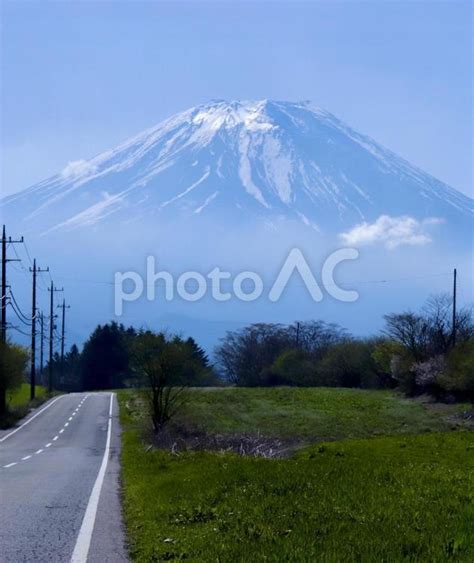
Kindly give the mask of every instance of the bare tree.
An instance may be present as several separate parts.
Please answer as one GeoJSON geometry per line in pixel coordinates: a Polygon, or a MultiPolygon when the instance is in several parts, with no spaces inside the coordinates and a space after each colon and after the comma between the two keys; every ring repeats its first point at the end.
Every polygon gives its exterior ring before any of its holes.
{"type": "Polygon", "coordinates": [[[429,327],[425,318],[421,315],[410,312],[405,312],[398,314],[391,314],[383,316],[386,323],[385,334],[391,339],[400,343],[409,350],[416,361],[422,361],[426,358],[427,345],[429,341],[429,327]]]}
{"type": "Polygon", "coordinates": [[[298,348],[307,352],[315,359],[319,359],[330,347],[334,345],[350,339],[346,330],[334,323],[329,323],[319,320],[312,321],[296,322],[286,328],[287,330],[290,342],[294,343],[293,347],[298,348]]]}
{"type": "MultiPolygon", "coordinates": [[[[399,314],[389,314],[384,317],[386,322],[385,334],[393,340],[402,344],[411,352],[416,362],[424,361],[434,356],[445,354],[452,345],[452,300],[450,294],[438,294],[430,297],[422,309],[420,313],[406,312],[399,314]]],[[[474,327],[471,307],[465,307],[458,310],[456,314],[456,321],[458,342],[463,342],[474,336],[474,327]]]]}
{"type": "Polygon", "coordinates": [[[237,331],[227,333],[215,351],[215,355],[226,378],[235,384],[252,386],[269,384],[272,377],[270,370],[276,359],[283,353],[290,350],[300,350],[307,353],[312,361],[318,360],[327,350],[330,346],[348,338],[347,333],[337,325],[325,323],[321,321],[298,322],[288,326],[278,324],[264,323],[254,324],[237,331]]]}
{"type": "MultiPolygon", "coordinates": [[[[446,353],[451,347],[453,343],[452,308],[453,304],[451,294],[441,293],[430,297],[423,308],[422,312],[428,324],[430,333],[430,355],[437,355],[446,353]]],[[[472,316],[472,308],[468,307],[464,307],[456,310],[456,329],[458,342],[463,342],[474,336],[474,328],[472,316]]]]}
{"type": "Polygon", "coordinates": [[[147,389],[146,394],[149,405],[154,432],[159,432],[174,415],[184,402],[184,395],[185,384],[181,377],[190,367],[191,363],[196,361],[188,343],[177,337],[169,339],[162,333],[157,334],[148,331],[139,334],[135,339],[132,355],[132,364],[134,369],[145,381],[147,389]]]}
{"type": "Polygon", "coordinates": [[[238,331],[227,333],[215,351],[216,358],[227,379],[235,384],[253,386],[262,384],[262,377],[264,369],[270,366],[281,352],[290,347],[287,333],[282,325],[274,324],[259,323],[244,328],[238,331]]]}

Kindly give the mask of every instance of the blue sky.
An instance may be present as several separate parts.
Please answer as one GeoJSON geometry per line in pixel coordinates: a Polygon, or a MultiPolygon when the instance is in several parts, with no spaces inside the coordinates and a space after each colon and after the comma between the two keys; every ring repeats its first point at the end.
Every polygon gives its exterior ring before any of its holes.
{"type": "Polygon", "coordinates": [[[455,188],[472,195],[472,6],[470,2],[387,1],[355,2],[186,2],[33,2],[2,0],[2,98],[2,193],[8,194],[28,186],[64,168],[69,161],[89,158],[180,110],[214,98],[302,100],[308,98],[455,188]]]}

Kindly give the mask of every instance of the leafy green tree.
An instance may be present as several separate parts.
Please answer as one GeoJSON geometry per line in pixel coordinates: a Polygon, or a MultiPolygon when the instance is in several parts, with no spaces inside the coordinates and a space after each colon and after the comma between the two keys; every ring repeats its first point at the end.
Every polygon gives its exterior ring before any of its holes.
{"type": "Polygon", "coordinates": [[[83,387],[85,390],[106,389],[122,387],[125,378],[129,372],[129,347],[135,333],[114,322],[96,328],[84,345],[82,356],[81,367],[83,387]]]}
{"type": "Polygon", "coordinates": [[[186,346],[188,346],[190,351],[190,355],[195,359],[198,364],[205,368],[209,366],[209,358],[204,349],[200,346],[197,343],[191,336],[185,342],[186,346]]]}
{"type": "Polygon", "coordinates": [[[29,356],[26,350],[21,346],[7,342],[0,342],[0,419],[6,415],[6,398],[7,392],[16,388],[22,383],[23,377],[28,364],[29,356]]]}

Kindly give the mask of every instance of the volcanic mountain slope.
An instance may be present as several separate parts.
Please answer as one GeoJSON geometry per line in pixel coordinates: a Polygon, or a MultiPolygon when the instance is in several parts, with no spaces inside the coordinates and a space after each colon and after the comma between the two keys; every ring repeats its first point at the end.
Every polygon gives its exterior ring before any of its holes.
{"type": "Polygon", "coordinates": [[[21,231],[53,232],[119,226],[135,220],[150,227],[168,219],[246,221],[263,219],[274,223],[282,219],[297,221],[316,231],[337,233],[364,222],[370,224],[382,216],[408,216],[419,221],[442,221],[465,233],[470,227],[473,214],[472,200],[405,161],[366,136],[358,133],[327,112],[306,103],[264,101],[216,101],[186,110],[112,149],[93,158],[69,163],[62,172],[19,193],[3,199],[0,207],[6,221],[15,222],[21,231]]]}

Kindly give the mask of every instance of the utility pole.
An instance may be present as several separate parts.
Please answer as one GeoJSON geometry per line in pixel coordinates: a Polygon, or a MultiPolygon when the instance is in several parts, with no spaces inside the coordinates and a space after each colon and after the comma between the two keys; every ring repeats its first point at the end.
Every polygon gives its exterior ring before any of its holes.
{"type": "Polygon", "coordinates": [[[452,344],[454,348],[456,344],[456,329],[457,331],[456,322],[456,308],[457,286],[457,272],[456,268],[454,268],[453,275],[453,308],[452,315],[453,313],[452,320],[452,344]]]}
{"type": "Polygon", "coordinates": [[[65,376],[64,375],[64,357],[65,335],[65,311],[66,309],[70,309],[70,305],[66,306],[65,299],[63,299],[63,301],[62,305],[57,305],[59,306],[57,307],[62,309],[62,320],[61,343],[61,377],[65,376]]]}
{"type": "Polygon", "coordinates": [[[54,319],[56,318],[54,314],[54,293],[57,292],[63,291],[63,288],[59,289],[54,287],[53,281],[51,281],[51,285],[49,289],[50,293],[50,325],[49,356],[49,369],[48,388],[49,392],[52,392],[53,386],[53,350],[54,328],[54,319]]]}
{"type": "Polygon", "coordinates": [[[297,350],[299,348],[300,332],[300,323],[298,320],[296,323],[296,346],[297,350]]]}
{"type": "Polygon", "coordinates": [[[12,240],[10,236],[7,240],[5,224],[3,225],[2,242],[2,275],[1,298],[1,336],[2,342],[6,342],[6,316],[7,298],[6,293],[7,283],[6,268],[7,262],[18,261],[20,259],[7,259],[7,243],[12,244],[23,243],[24,241],[23,237],[18,240],[12,240]]]}
{"type": "Polygon", "coordinates": [[[43,384],[42,375],[43,377],[44,355],[44,316],[42,311],[40,314],[40,369],[41,381],[43,384]]]}
{"type": "MultiPolygon", "coordinates": [[[[12,244],[23,243],[23,237],[19,240],[12,240],[11,237],[7,239],[5,225],[3,225],[2,239],[1,243],[2,249],[2,269],[1,276],[2,280],[1,291],[1,315],[0,338],[2,344],[6,343],[6,317],[7,297],[6,293],[7,285],[7,275],[6,270],[7,262],[12,261],[17,261],[19,260],[7,259],[7,243],[12,244]]],[[[6,388],[0,384],[0,418],[6,413],[6,388]]]]}
{"type": "Polygon", "coordinates": [[[31,360],[30,383],[30,398],[32,401],[35,397],[36,373],[36,316],[37,312],[36,303],[36,289],[37,273],[48,272],[50,268],[42,269],[36,267],[36,258],[33,261],[33,268],[29,268],[33,275],[32,300],[32,321],[31,344],[31,360]]]}

